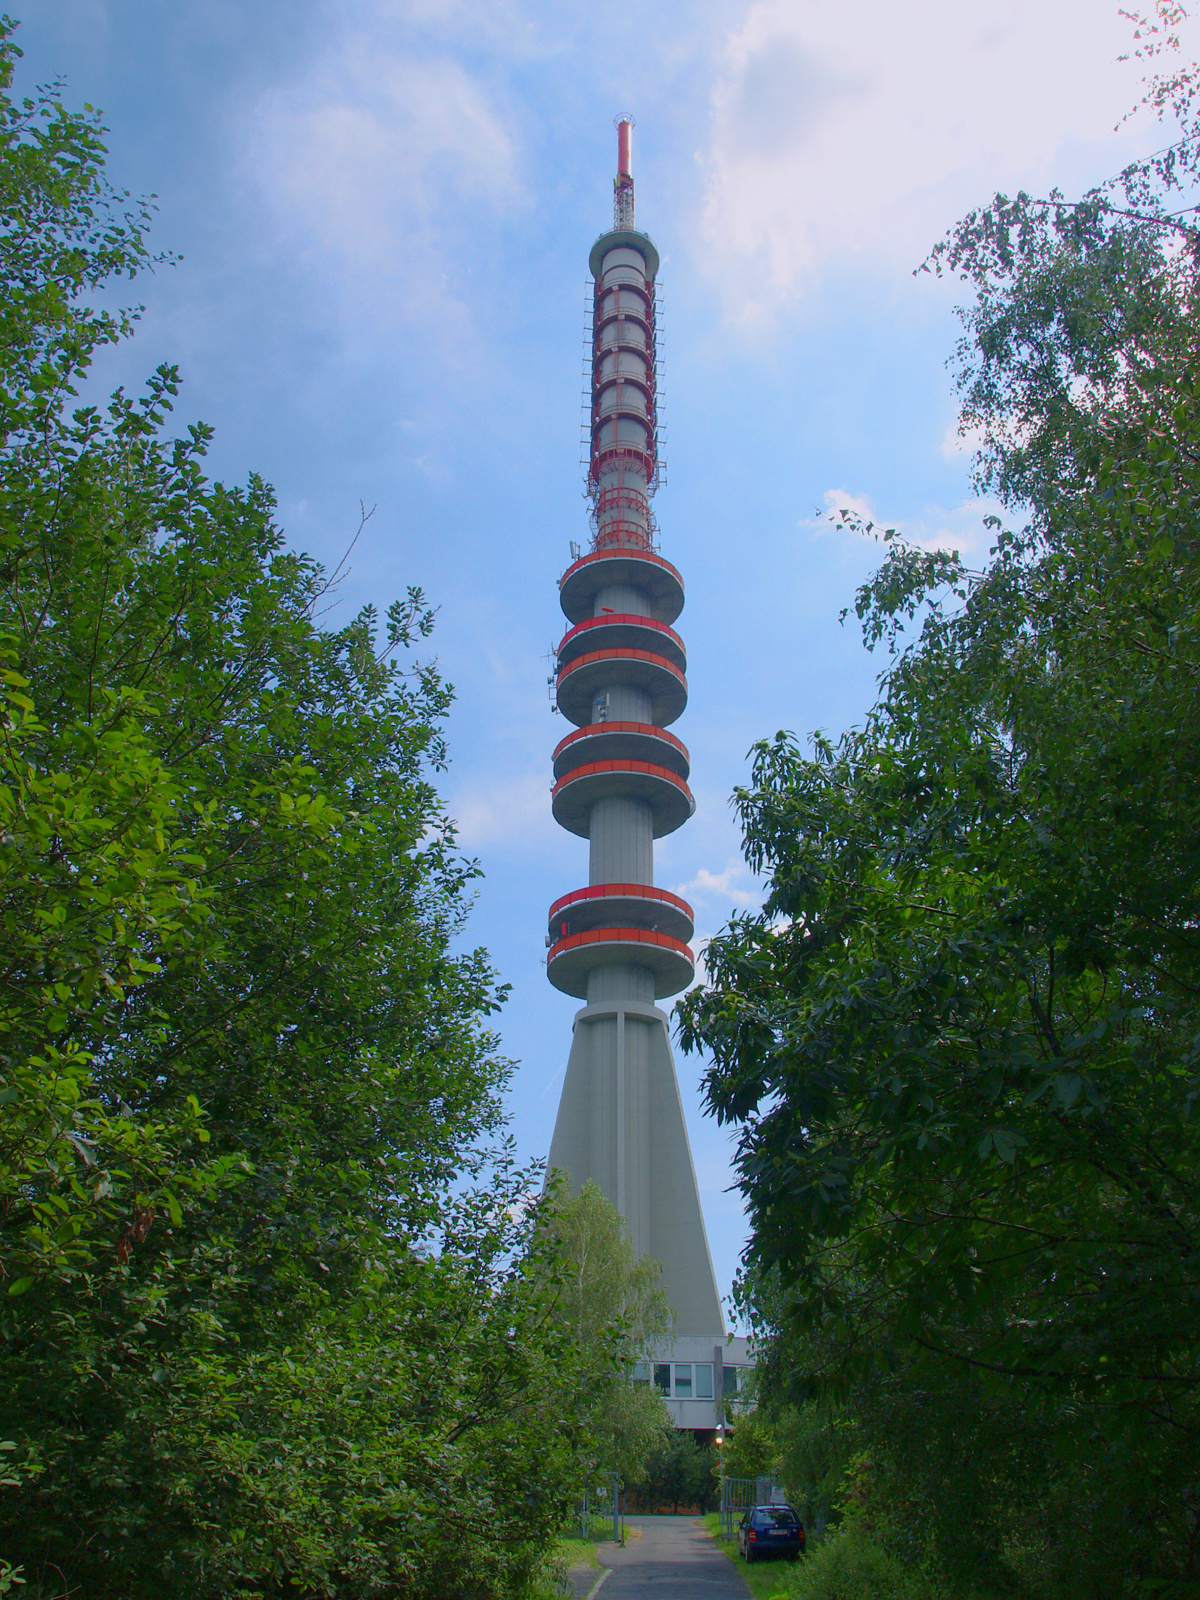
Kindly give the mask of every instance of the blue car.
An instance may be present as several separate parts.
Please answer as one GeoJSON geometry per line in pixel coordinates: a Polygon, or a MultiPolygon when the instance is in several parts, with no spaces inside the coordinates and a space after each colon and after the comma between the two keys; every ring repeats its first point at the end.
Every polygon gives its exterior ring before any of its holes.
{"type": "Polygon", "coordinates": [[[737,1547],[748,1563],[773,1554],[783,1554],[794,1560],[805,1548],[805,1530],[795,1510],[788,1505],[759,1505],[747,1509],[740,1522],[737,1534],[737,1547]]]}

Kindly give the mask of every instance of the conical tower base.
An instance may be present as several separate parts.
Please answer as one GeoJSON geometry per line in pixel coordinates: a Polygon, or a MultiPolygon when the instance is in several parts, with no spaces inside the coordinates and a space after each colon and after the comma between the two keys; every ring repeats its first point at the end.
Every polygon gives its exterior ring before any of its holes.
{"type": "Polygon", "coordinates": [[[572,1044],[548,1164],[566,1175],[574,1192],[591,1180],[627,1220],[635,1253],[657,1260],[663,1268],[662,1284],[676,1317],[677,1336],[725,1337],[724,1322],[702,1216],[697,1185],[664,1012],[647,1002],[627,1001],[586,1005],[575,1016],[572,1044]]]}

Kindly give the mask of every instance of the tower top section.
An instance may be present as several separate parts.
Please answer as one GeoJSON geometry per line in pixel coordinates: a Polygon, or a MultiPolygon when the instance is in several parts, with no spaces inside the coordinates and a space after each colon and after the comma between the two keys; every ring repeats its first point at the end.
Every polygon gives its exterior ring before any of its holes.
{"type": "Polygon", "coordinates": [[[634,182],[632,174],[632,131],[635,124],[632,115],[624,114],[614,119],[618,134],[618,167],[614,182],[614,231],[635,230],[635,211],[634,182]]]}
{"type": "Polygon", "coordinates": [[[588,264],[596,281],[601,277],[604,259],[608,252],[620,246],[627,246],[638,252],[644,261],[646,277],[651,281],[656,277],[659,266],[659,254],[649,236],[637,229],[635,219],[634,184],[632,173],[632,131],[635,124],[632,114],[623,114],[613,119],[618,135],[617,171],[614,181],[614,219],[612,231],[601,235],[591,250],[588,264]]]}

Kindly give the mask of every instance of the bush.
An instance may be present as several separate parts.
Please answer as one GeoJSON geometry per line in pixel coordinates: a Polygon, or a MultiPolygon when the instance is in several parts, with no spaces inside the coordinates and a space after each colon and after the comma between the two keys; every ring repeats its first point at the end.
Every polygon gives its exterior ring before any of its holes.
{"type": "Polygon", "coordinates": [[[854,1519],[810,1547],[808,1554],[789,1572],[785,1592],[790,1600],[943,1600],[944,1591],[890,1553],[870,1535],[862,1523],[854,1519]]]}

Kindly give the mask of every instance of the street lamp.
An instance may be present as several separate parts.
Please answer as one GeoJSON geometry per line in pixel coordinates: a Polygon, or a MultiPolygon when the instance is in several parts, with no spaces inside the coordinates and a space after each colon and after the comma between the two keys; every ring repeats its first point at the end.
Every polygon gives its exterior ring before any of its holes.
{"type": "Polygon", "coordinates": [[[718,1424],[715,1434],[714,1442],[718,1452],[720,1496],[719,1503],[720,1528],[723,1536],[728,1538],[725,1487],[724,1458],[722,1448],[724,1441],[723,1424],[718,1424]]]}

